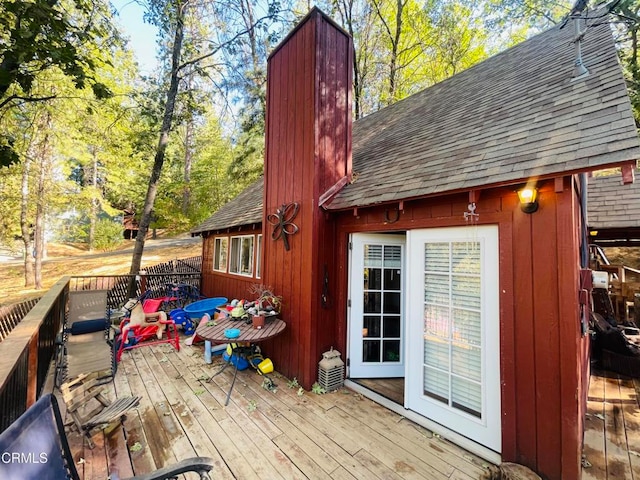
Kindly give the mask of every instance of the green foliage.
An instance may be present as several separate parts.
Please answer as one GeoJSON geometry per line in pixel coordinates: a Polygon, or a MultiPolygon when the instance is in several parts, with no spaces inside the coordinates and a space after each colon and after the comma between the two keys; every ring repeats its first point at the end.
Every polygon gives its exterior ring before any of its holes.
{"type": "Polygon", "coordinates": [[[311,392],[316,394],[321,395],[326,393],[326,389],[323,387],[317,382],[315,382],[312,386],[311,392]]]}
{"type": "Polygon", "coordinates": [[[123,236],[123,228],[121,222],[116,222],[110,219],[100,219],[96,221],[95,242],[95,248],[101,251],[111,251],[116,249],[124,241],[123,236]]]}
{"type": "Polygon", "coordinates": [[[287,381],[287,386],[289,389],[296,388],[300,386],[297,380],[298,379],[294,377],[292,380],[287,381]]]}
{"type": "MultiPolygon", "coordinates": [[[[110,16],[108,5],[98,0],[77,0],[73,2],[53,2],[45,0],[15,0],[0,3],[0,80],[0,108],[5,106],[12,98],[16,101],[27,99],[32,100],[38,97],[30,97],[37,74],[56,66],[72,80],[76,88],[82,89],[89,84],[97,98],[106,98],[112,95],[107,86],[96,80],[94,74],[99,64],[108,63],[108,56],[96,57],[94,52],[88,50],[86,45],[110,38],[118,39],[108,20],[110,16]]],[[[102,43],[101,48],[105,49],[106,45],[102,43]]]]}

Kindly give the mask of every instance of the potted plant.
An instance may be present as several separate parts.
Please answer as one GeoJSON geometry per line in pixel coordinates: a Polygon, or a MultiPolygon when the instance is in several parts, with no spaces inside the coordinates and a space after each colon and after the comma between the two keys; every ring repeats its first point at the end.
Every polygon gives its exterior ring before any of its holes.
{"type": "Polygon", "coordinates": [[[261,328],[264,324],[266,316],[274,316],[279,313],[282,302],[282,298],[274,293],[272,287],[261,284],[256,284],[251,287],[251,293],[256,297],[255,301],[256,305],[256,312],[253,316],[253,324],[254,328],[261,328]]]}

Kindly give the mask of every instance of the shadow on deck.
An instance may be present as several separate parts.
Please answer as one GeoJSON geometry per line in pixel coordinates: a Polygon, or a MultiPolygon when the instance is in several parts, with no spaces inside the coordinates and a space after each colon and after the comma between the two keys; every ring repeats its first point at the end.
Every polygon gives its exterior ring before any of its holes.
{"type": "Polygon", "coordinates": [[[319,395],[289,387],[287,378],[274,376],[278,388],[274,393],[262,388],[262,377],[250,370],[239,372],[229,405],[223,407],[233,374],[229,368],[210,383],[205,381],[219,368],[221,357],[214,357],[213,365],[204,364],[202,346],[182,347],[179,353],[167,344],[142,348],[125,353],[113,383],[109,384],[108,397],[138,395],[142,397],[139,407],[128,414],[122,425],[94,431],[93,437],[96,447],[91,451],[75,431],[69,435],[78,468],[84,479],[101,479],[116,471],[120,477],[145,473],[195,455],[211,457],[217,462],[211,478],[269,479],[296,478],[343,479],[405,478],[444,479],[477,479],[485,472],[484,461],[423,428],[346,388],[333,393],[319,395]]]}

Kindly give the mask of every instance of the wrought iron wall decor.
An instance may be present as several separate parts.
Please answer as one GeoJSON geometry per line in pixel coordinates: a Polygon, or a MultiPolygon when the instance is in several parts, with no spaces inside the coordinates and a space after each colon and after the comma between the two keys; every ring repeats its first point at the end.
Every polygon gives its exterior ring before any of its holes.
{"type": "Polygon", "coordinates": [[[267,217],[267,221],[273,226],[272,239],[274,240],[283,239],[285,250],[290,250],[288,235],[292,235],[298,232],[298,226],[293,223],[293,220],[297,214],[299,209],[299,205],[296,201],[288,204],[284,204],[276,210],[275,214],[269,214],[267,217]]]}

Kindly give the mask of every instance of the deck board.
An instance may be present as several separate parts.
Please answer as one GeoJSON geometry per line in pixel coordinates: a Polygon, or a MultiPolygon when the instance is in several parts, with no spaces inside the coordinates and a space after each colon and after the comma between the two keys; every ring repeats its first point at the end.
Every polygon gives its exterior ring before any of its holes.
{"type": "Polygon", "coordinates": [[[262,388],[262,377],[249,370],[239,372],[229,405],[224,405],[233,374],[231,367],[208,382],[210,376],[220,368],[219,357],[210,366],[204,363],[201,346],[182,347],[180,353],[167,345],[155,345],[125,352],[107,396],[140,395],[142,399],[138,408],[129,412],[123,424],[107,431],[95,431],[92,437],[97,445],[93,451],[82,445],[78,435],[72,436],[72,448],[76,457],[86,459],[82,469],[82,479],[106,478],[106,469],[119,471],[121,477],[145,473],[187,457],[197,455],[211,457],[215,463],[214,478],[231,479],[316,479],[352,480],[357,478],[386,479],[448,479],[466,480],[477,479],[485,470],[484,461],[381,406],[345,388],[333,393],[318,395],[286,386],[288,380],[274,373],[277,390],[272,392],[262,388]]]}
{"type": "Polygon", "coordinates": [[[640,396],[639,380],[633,380],[618,374],[596,370],[591,374],[585,423],[584,446],[583,456],[591,465],[582,469],[582,480],[612,480],[617,479],[640,480],[640,404],[638,400],[640,396]]]}

